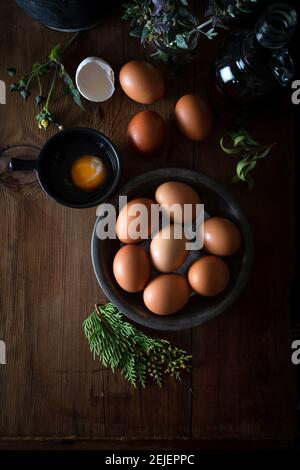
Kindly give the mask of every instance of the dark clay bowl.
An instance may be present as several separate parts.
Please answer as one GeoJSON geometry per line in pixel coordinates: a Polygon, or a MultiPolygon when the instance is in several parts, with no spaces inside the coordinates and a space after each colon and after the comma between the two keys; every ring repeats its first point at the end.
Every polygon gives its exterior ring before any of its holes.
{"type": "Polygon", "coordinates": [[[203,174],[191,170],[179,168],[168,168],[151,171],[132,180],[116,194],[110,202],[117,208],[119,195],[127,195],[129,200],[138,197],[149,197],[154,199],[155,190],[162,183],[168,181],[181,181],[193,187],[199,194],[205,206],[205,211],[211,216],[224,216],[233,221],[240,229],[243,241],[241,249],[234,256],[226,258],[231,274],[231,280],[229,285],[223,293],[215,297],[202,297],[198,295],[193,295],[186,306],[177,313],[167,316],[158,316],[150,312],[143,303],[142,293],[132,294],[125,292],[115,281],[112,268],[114,257],[120,246],[120,241],[111,239],[101,240],[96,236],[97,219],[93,232],[91,245],[93,266],[100,286],[110,301],[117,306],[122,313],[135,322],[147,327],[159,330],[180,330],[194,327],[212,319],[225,312],[237,299],[246,285],[251,271],[254,251],[252,237],[249,225],[240,207],[228,190],[219,183],[203,174]]]}

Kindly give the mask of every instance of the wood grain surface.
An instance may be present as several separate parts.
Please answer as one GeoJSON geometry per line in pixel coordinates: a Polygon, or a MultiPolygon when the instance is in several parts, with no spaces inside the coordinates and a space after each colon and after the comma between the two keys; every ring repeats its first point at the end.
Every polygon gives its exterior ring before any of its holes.
{"type": "MultiPolygon", "coordinates": [[[[118,85],[113,98],[100,106],[88,103],[84,114],[66,98],[56,98],[55,106],[65,126],[89,126],[98,129],[111,138],[122,154],[124,164],[123,181],[150,169],[169,166],[196,168],[230,187],[249,218],[255,241],[255,265],[249,284],[238,302],[224,316],[193,330],[163,335],[193,353],[193,371],[179,383],[170,378],[162,389],[150,385],[146,390],[133,389],[119,374],[113,374],[93,360],[82,332],[82,322],[95,304],[106,301],[94,277],[90,255],[90,241],[96,209],[80,210],[64,208],[48,198],[36,183],[29,189],[12,190],[0,183],[0,338],[7,344],[7,364],[0,367],[0,439],[109,439],[106,446],[115,445],[118,439],[152,439],[292,440],[295,435],[295,407],[294,384],[290,360],[289,295],[292,280],[294,247],[293,172],[293,113],[285,100],[275,103],[273,109],[267,110],[252,123],[250,129],[257,138],[266,143],[277,142],[271,155],[257,167],[255,188],[251,193],[244,185],[232,186],[230,182],[235,163],[219,151],[219,139],[227,128],[217,121],[214,132],[206,143],[193,144],[182,137],[174,123],[173,110],[176,99],[188,92],[206,93],[209,65],[218,46],[218,41],[209,42],[203,37],[195,62],[182,77],[167,82],[167,97],[151,106],[170,122],[168,141],[158,156],[137,157],[127,149],[125,136],[128,122],[135,113],[145,108],[127,98],[118,85]]],[[[28,17],[12,2],[0,0],[0,79],[10,83],[4,68],[13,66],[24,72],[35,62],[43,58],[54,44],[65,41],[68,36],[39,25],[28,17]]],[[[70,50],[66,66],[74,76],[75,67],[85,56],[98,56],[108,61],[116,72],[129,59],[145,57],[146,53],[136,40],[129,37],[127,28],[119,12],[96,29],[81,34],[70,50]]],[[[28,143],[40,146],[53,133],[38,131],[35,119],[36,109],[33,103],[23,103],[17,94],[8,95],[6,105],[0,105],[0,145],[28,143]]]]}

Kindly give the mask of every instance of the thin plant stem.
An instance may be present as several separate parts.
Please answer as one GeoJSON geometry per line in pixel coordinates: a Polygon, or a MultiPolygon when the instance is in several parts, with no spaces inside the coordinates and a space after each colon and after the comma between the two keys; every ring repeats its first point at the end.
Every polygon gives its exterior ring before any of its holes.
{"type": "Polygon", "coordinates": [[[194,32],[199,31],[203,28],[213,23],[213,19],[212,18],[208,20],[197,27],[194,31],[194,32]]]}
{"type": "Polygon", "coordinates": [[[213,23],[213,19],[210,19],[200,25],[196,28],[195,28],[190,31],[189,32],[189,36],[197,32],[201,33],[208,37],[209,37],[208,32],[201,30],[205,27],[213,23]]]}
{"type": "Polygon", "coordinates": [[[54,90],[56,82],[57,76],[57,71],[56,71],[53,78],[50,89],[48,95],[47,100],[45,104],[45,109],[49,110],[48,109],[48,107],[54,90]]]}
{"type": "Polygon", "coordinates": [[[25,90],[27,90],[30,84],[30,83],[32,80],[34,76],[35,75],[31,75],[28,80],[26,85],[25,90]]]}
{"type": "Polygon", "coordinates": [[[43,69],[47,67],[48,67],[51,62],[50,60],[36,68],[36,70],[33,70],[35,71],[31,73],[26,76],[27,77],[25,78],[33,76],[31,77],[33,77],[40,74],[38,73],[43,69]]]}
{"type": "Polygon", "coordinates": [[[79,32],[76,32],[67,42],[65,45],[62,49],[62,53],[64,53],[71,45],[75,40],[79,34],[79,32]]]}
{"type": "Polygon", "coordinates": [[[41,76],[37,75],[37,78],[39,90],[39,94],[41,97],[42,93],[42,87],[40,77],[41,76]]]}
{"type": "MultiPolygon", "coordinates": [[[[26,78],[29,77],[28,80],[26,87],[26,89],[27,89],[32,79],[36,76],[38,77],[38,79],[39,81],[40,71],[48,67],[52,61],[50,60],[47,61],[47,62],[43,64],[38,67],[32,72],[26,76],[26,78]]],[[[74,42],[77,37],[79,33],[80,32],[76,32],[69,40],[64,47],[63,47],[61,52],[64,53],[68,48],[74,42]]]]}

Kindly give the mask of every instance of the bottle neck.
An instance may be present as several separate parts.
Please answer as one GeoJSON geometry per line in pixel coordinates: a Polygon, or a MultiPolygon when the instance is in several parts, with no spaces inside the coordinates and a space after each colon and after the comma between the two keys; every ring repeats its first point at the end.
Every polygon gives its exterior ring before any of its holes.
{"type": "Polygon", "coordinates": [[[290,5],[281,3],[274,3],[268,7],[258,20],[254,30],[248,33],[244,41],[243,47],[244,61],[249,65],[257,69],[265,68],[270,62],[275,52],[278,55],[288,44],[295,29],[297,22],[297,16],[296,12],[290,5]]]}
{"type": "Polygon", "coordinates": [[[287,46],[293,34],[297,24],[297,13],[288,3],[275,3],[270,5],[260,17],[257,22],[255,28],[255,34],[257,41],[265,47],[272,50],[281,49],[287,46]]]}

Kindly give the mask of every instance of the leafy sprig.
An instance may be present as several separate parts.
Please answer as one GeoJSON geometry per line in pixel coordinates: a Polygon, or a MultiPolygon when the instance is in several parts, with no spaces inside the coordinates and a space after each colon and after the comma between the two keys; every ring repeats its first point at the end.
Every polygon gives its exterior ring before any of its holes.
{"type": "Polygon", "coordinates": [[[181,381],[181,372],[190,369],[189,364],[191,357],[187,352],[177,347],[172,347],[170,343],[166,340],[153,337],[147,335],[128,322],[123,320],[123,316],[113,304],[109,303],[101,306],[96,305],[94,310],[83,323],[84,332],[87,339],[94,358],[98,357],[101,363],[106,367],[110,367],[113,372],[119,370],[128,381],[135,387],[138,385],[145,387],[147,383],[148,379],[152,379],[157,385],[162,386],[164,375],[170,375],[181,381]]]}
{"type": "MultiPolygon", "coordinates": [[[[49,54],[48,59],[45,63],[34,63],[29,73],[24,75],[17,81],[11,84],[10,88],[11,92],[18,92],[25,102],[30,97],[33,91],[33,84],[37,85],[38,91],[35,97],[35,103],[37,107],[43,107],[36,115],[39,128],[46,130],[52,124],[56,125],[59,129],[63,128],[50,108],[50,104],[57,82],[57,77],[62,80],[64,87],[64,95],[66,89],[72,97],[74,101],[82,110],[84,109],[81,102],[79,93],[71,78],[67,72],[62,62],[63,56],[68,47],[72,44],[78,34],[77,32],[64,46],[60,44],[55,45],[51,50],[49,54]],[[45,96],[43,92],[41,78],[46,75],[52,75],[52,80],[49,88],[45,96]]],[[[14,77],[17,75],[16,69],[12,67],[7,69],[9,76],[14,77]]]]}
{"type": "Polygon", "coordinates": [[[233,19],[238,17],[242,14],[248,14],[252,13],[254,8],[259,0],[209,0],[207,10],[205,14],[213,20],[213,26],[224,26],[224,21],[225,23],[229,19],[233,19]]]}
{"type": "Polygon", "coordinates": [[[251,174],[250,174],[256,166],[258,161],[266,157],[275,143],[268,145],[262,145],[251,137],[251,135],[245,129],[241,129],[236,132],[230,132],[221,138],[220,145],[223,151],[227,154],[233,156],[239,156],[240,159],[236,166],[236,174],[233,178],[234,183],[241,181],[248,183],[249,190],[254,188],[254,180],[251,174]],[[230,140],[228,144],[224,144],[226,140],[230,140]]]}
{"type": "MultiPolygon", "coordinates": [[[[209,0],[207,9],[205,15],[208,19],[204,22],[199,21],[197,26],[194,22],[188,21],[191,17],[191,13],[188,0],[131,0],[131,2],[124,5],[125,9],[123,19],[129,21],[132,28],[130,35],[139,38],[142,44],[151,43],[158,44],[171,49],[188,50],[191,46],[194,35],[199,33],[204,35],[210,40],[215,38],[218,34],[217,27],[227,28],[226,20],[238,17],[242,14],[251,13],[258,0],[209,0]]],[[[167,58],[167,54],[159,49],[156,54],[162,59],[167,58]]]]}
{"type": "Polygon", "coordinates": [[[212,25],[212,20],[206,20],[203,24],[195,25],[189,20],[191,13],[189,9],[189,5],[188,0],[132,0],[131,3],[124,5],[125,9],[123,19],[129,21],[132,28],[130,35],[139,38],[142,44],[157,42],[170,49],[189,49],[193,35],[198,32],[203,34],[209,39],[213,39],[217,34],[212,25]]]}

